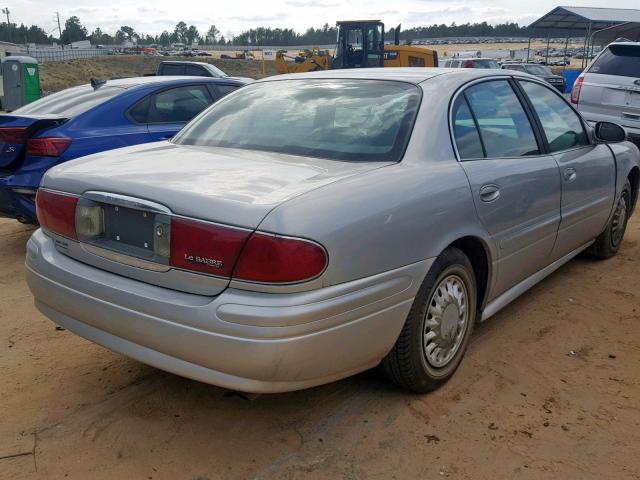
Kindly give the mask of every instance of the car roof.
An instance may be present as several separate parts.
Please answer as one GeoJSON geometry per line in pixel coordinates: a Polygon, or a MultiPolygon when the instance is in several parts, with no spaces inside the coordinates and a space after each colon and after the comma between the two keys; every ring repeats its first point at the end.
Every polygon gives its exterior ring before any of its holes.
{"type": "Polygon", "coordinates": [[[229,81],[233,83],[245,84],[248,83],[247,79],[232,77],[215,77],[193,76],[152,76],[122,78],[107,80],[104,86],[117,87],[127,89],[141,86],[145,86],[157,84],[178,84],[195,82],[225,83],[229,81]]]}
{"type": "Polygon", "coordinates": [[[640,40],[639,42],[629,41],[615,41],[606,46],[617,45],[621,45],[636,46],[640,46],[640,40]]]}
{"type": "Polygon", "coordinates": [[[390,68],[372,68],[350,69],[330,70],[311,72],[287,74],[264,78],[257,82],[263,82],[285,80],[326,79],[359,79],[380,80],[401,81],[409,83],[418,84],[435,77],[439,77],[443,75],[450,75],[468,80],[485,76],[513,76],[513,72],[509,73],[501,69],[471,69],[428,67],[394,67],[390,68]]]}

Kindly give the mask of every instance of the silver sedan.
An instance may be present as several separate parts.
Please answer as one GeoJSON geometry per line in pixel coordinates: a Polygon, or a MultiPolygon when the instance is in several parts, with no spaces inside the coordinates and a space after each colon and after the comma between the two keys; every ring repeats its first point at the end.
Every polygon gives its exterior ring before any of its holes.
{"type": "Polygon", "coordinates": [[[396,384],[419,393],[433,390],[448,380],[460,364],[475,323],[488,318],[567,261],[585,250],[597,258],[608,258],[618,251],[638,194],[640,154],[621,127],[607,122],[590,127],[551,86],[527,74],[502,70],[404,68],[331,71],[275,77],[244,87],[200,114],[172,140],[104,152],[57,166],[47,172],[36,200],[41,228],[32,235],[27,248],[27,278],[38,308],[54,322],[86,338],[145,363],[187,377],[241,391],[272,392],[300,389],[332,381],[378,366],[396,384]]]}

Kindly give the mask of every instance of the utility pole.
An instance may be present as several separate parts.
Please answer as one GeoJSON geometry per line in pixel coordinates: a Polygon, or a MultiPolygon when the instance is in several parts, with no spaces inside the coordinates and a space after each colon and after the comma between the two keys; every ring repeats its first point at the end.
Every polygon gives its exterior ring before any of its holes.
{"type": "Polygon", "coordinates": [[[61,44],[62,49],[64,49],[64,45],[62,39],[62,33],[60,23],[59,12],[56,12],[57,19],[57,23],[59,32],[60,46],[61,44]]]}
{"type": "Polygon", "coordinates": [[[10,12],[8,8],[3,8],[2,11],[2,13],[6,14],[7,20],[7,25],[9,41],[10,43],[12,39],[11,36],[11,26],[9,16],[10,12]]]}

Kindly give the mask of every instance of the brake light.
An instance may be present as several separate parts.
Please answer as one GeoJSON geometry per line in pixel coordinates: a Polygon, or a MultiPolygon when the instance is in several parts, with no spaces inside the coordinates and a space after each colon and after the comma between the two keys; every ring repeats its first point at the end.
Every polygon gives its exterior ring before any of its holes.
{"type": "Polygon", "coordinates": [[[27,136],[27,127],[17,127],[15,128],[0,128],[0,140],[6,143],[15,144],[24,144],[26,140],[27,136]]]}
{"type": "Polygon", "coordinates": [[[239,254],[251,232],[247,230],[229,227],[178,217],[171,218],[170,265],[176,267],[226,277],[230,277],[239,254]]]}
{"type": "Polygon", "coordinates": [[[249,239],[241,255],[233,275],[234,279],[257,282],[274,283],[289,283],[309,280],[318,276],[323,272],[327,264],[327,255],[325,249],[318,244],[308,240],[286,237],[259,232],[255,232],[249,239]]]}
{"type": "Polygon", "coordinates": [[[36,196],[36,209],[38,221],[43,228],[54,233],[73,239],[77,239],[75,224],[75,214],[78,198],[67,195],[39,189],[36,196]]]}
{"type": "Polygon", "coordinates": [[[71,138],[57,137],[47,137],[43,138],[32,138],[27,140],[27,155],[38,156],[59,157],[65,152],[72,142],[71,138]]]}
{"type": "Polygon", "coordinates": [[[323,272],[327,263],[327,256],[323,247],[309,240],[292,238],[220,225],[179,217],[171,218],[170,265],[177,268],[246,281],[266,283],[289,283],[305,281],[314,278],[323,272]]]}
{"type": "Polygon", "coordinates": [[[584,79],[584,75],[580,75],[576,80],[572,88],[571,95],[571,103],[577,105],[578,105],[580,94],[584,79]]]}

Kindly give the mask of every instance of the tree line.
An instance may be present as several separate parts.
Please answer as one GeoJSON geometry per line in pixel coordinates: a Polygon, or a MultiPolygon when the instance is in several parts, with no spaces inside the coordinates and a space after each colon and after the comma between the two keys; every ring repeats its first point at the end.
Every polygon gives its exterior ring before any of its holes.
{"type": "MultiPolygon", "coordinates": [[[[141,45],[154,45],[169,46],[176,43],[210,45],[220,44],[225,45],[279,46],[296,45],[323,45],[336,43],[338,29],[327,24],[319,28],[310,28],[301,33],[292,29],[264,27],[252,28],[230,38],[226,39],[215,25],[211,25],[207,31],[202,33],[194,26],[181,21],[176,24],[173,31],[165,30],[158,35],[151,35],[138,32],[131,26],[122,26],[112,35],[103,31],[98,27],[90,34],[76,15],[65,20],[60,41],[64,44],[82,40],[90,40],[92,44],[105,45],[120,45],[128,41],[141,45]]],[[[401,30],[400,39],[410,40],[443,37],[526,36],[530,33],[527,28],[511,22],[495,25],[482,22],[449,25],[437,24],[401,30]]],[[[53,43],[59,40],[36,25],[29,26],[4,23],[0,24],[0,40],[18,43],[35,43],[42,44],[53,43]]],[[[390,40],[394,38],[394,28],[387,28],[386,39],[390,40]]]]}

